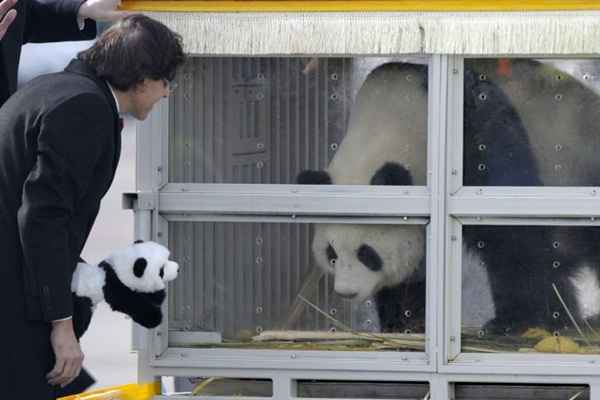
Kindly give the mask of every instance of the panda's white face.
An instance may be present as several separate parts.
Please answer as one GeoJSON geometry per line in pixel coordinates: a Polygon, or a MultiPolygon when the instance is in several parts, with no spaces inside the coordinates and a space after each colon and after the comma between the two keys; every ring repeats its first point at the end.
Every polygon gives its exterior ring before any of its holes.
{"type": "Polygon", "coordinates": [[[384,287],[397,285],[405,279],[417,269],[424,253],[424,235],[422,227],[403,225],[362,225],[340,224],[324,224],[315,226],[315,233],[312,245],[315,258],[319,266],[329,273],[334,274],[334,289],[337,294],[346,298],[358,301],[363,301],[384,287]]]}
{"type": "Polygon", "coordinates": [[[176,278],[178,273],[179,267],[177,263],[169,260],[170,251],[167,248],[155,242],[148,241],[136,243],[126,248],[115,252],[108,258],[105,261],[109,263],[117,275],[120,281],[132,290],[147,293],[151,293],[165,289],[166,283],[176,278]]]}

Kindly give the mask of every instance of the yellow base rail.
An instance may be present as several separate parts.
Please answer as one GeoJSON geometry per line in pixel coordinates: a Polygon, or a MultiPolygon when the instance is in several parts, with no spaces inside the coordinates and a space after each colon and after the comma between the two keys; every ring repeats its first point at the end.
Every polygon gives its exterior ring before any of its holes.
{"type": "Polygon", "coordinates": [[[160,393],[160,388],[158,383],[146,383],[144,384],[130,384],[99,389],[75,395],[60,398],[57,400],[150,400],[155,395],[160,393]]]}

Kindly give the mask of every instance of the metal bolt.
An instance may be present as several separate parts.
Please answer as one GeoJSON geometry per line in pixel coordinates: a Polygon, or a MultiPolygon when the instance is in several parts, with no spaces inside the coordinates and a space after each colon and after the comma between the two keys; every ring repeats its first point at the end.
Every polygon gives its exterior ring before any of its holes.
{"type": "Polygon", "coordinates": [[[257,149],[260,150],[264,149],[264,147],[265,147],[263,143],[257,143],[257,149]]]}
{"type": "Polygon", "coordinates": [[[452,169],[451,174],[454,176],[458,175],[458,170],[456,169],[452,169]]]}

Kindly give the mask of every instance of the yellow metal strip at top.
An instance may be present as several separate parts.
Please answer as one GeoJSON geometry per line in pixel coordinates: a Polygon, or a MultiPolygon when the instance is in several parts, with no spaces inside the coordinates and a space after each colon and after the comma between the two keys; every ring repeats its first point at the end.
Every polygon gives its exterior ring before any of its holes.
{"type": "Polygon", "coordinates": [[[571,11],[600,10],[600,0],[524,0],[520,1],[510,0],[467,0],[463,1],[455,0],[432,0],[428,1],[406,0],[326,0],[322,1],[298,0],[202,0],[195,1],[184,0],[124,0],[121,9],[143,11],[174,12],[323,12],[392,11],[415,12],[448,12],[487,11],[491,12],[510,11],[571,11]]]}

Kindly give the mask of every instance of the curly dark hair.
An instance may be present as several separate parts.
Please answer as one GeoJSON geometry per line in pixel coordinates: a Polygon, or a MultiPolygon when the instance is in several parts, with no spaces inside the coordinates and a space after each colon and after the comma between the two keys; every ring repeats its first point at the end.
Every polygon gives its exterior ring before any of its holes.
{"type": "Polygon", "coordinates": [[[171,30],[163,24],[151,18],[141,14],[134,14],[126,17],[105,31],[90,48],[79,53],[76,57],[95,70],[96,74],[107,81],[117,90],[126,91],[140,84],[144,79],[161,80],[172,80],[175,76],[177,68],[185,61],[181,36],[171,30]]]}

